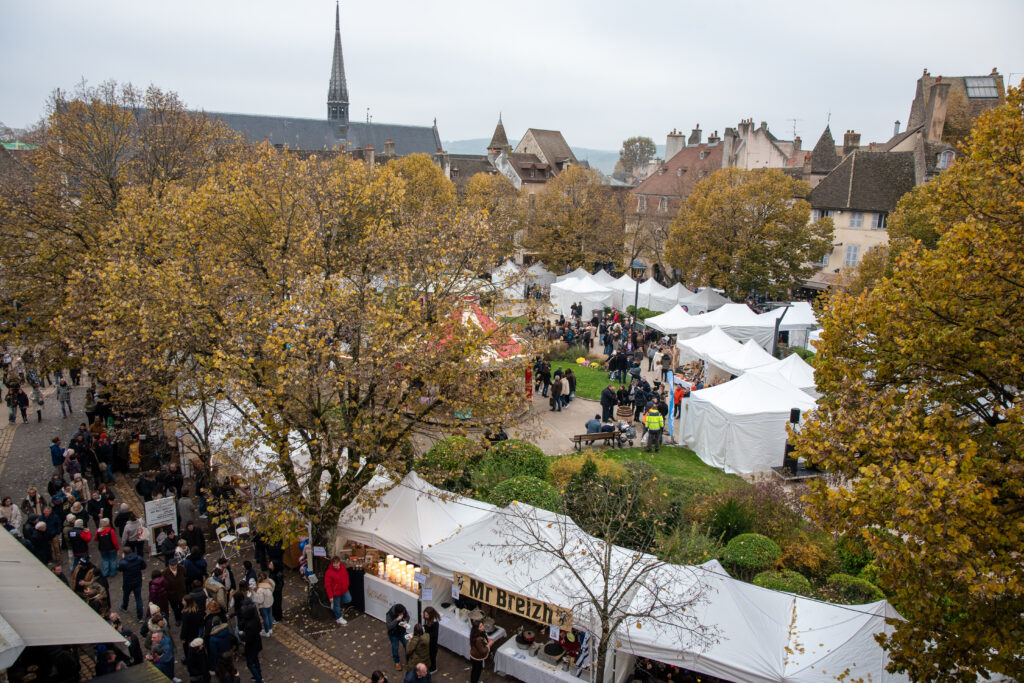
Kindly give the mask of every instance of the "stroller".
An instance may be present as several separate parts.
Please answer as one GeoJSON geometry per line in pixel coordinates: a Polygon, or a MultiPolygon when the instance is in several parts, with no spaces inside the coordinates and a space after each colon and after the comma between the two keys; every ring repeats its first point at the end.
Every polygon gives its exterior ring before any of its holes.
{"type": "Polygon", "coordinates": [[[633,446],[634,441],[636,438],[636,431],[631,422],[624,420],[619,420],[617,434],[617,443],[620,448],[625,447],[627,441],[629,446],[633,446]]]}

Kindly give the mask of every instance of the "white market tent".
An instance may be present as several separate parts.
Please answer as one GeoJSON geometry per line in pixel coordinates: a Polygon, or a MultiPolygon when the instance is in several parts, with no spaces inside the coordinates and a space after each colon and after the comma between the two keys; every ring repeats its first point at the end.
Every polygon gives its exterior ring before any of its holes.
{"type": "Polygon", "coordinates": [[[782,360],[749,370],[753,373],[766,374],[777,374],[794,386],[804,391],[816,399],[819,395],[816,390],[816,386],[814,378],[814,368],[794,352],[782,360]]]}
{"type": "Polygon", "coordinates": [[[0,530],[0,604],[0,671],[8,669],[17,659],[26,647],[66,645],[79,645],[123,642],[123,637],[8,532],[0,530]]]}
{"type": "Polygon", "coordinates": [[[525,279],[519,267],[510,260],[506,260],[503,264],[496,268],[491,273],[491,282],[501,293],[504,298],[512,300],[522,300],[525,295],[525,279]]]}
{"type": "Polygon", "coordinates": [[[678,318],[676,326],[670,331],[681,340],[696,337],[707,332],[717,325],[729,336],[741,342],[750,339],[757,341],[762,347],[769,348],[774,334],[774,321],[761,318],[744,304],[727,303],[712,312],[701,315],[691,315],[687,318],[678,318]]]}
{"type": "Polygon", "coordinates": [[[583,278],[590,277],[590,272],[580,266],[572,272],[557,276],[557,282],[563,282],[568,279],[583,278]]]}
{"type": "Polygon", "coordinates": [[[767,352],[753,339],[749,339],[737,349],[726,351],[712,352],[709,356],[710,362],[732,375],[740,376],[749,370],[775,363],[777,359],[767,352]]]}
{"type": "Polygon", "coordinates": [[[719,327],[715,326],[708,331],[695,337],[678,341],[677,346],[681,351],[680,359],[685,361],[700,359],[709,361],[713,354],[725,353],[741,349],[742,345],[724,332],[719,327]]]}
{"type": "Polygon", "coordinates": [[[662,314],[648,318],[644,321],[646,325],[664,334],[671,335],[676,333],[676,329],[687,324],[684,322],[693,317],[688,314],[680,306],[675,305],[662,314]]]}
{"type": "Polygon", "coordinates": [[[613,305],[618,309],[624,309],[624,301],[628,304],[632,304],[636,291],[636,281],[631,278],[628,274],[624,274],[608,285],[615,292],[613,305]]]}
{"type": "Polygon", "coordinates": [[[695,292],[686,288],[682,283],[677,283],[668,289],[669,294],[675,298],[676,302],[681,302],[693,296],[695,292]]]}
{"type": "Polygon", "coordinates": [[[819,325],[811,304],[804,301],[790,302],[788,309],[783,305],[759,315],[762,317],[774,321],[782,316],[780,331],[816,329],[819,325]]]}
{"type": "Polygon", "coordinates": [[[700,289],[693,295],[684,299],[680,299],[679,303],[684,306],[688,313],[694,315],[704,313],[715,310],[726,304],[731,303],[729,299],[719,294],[709,287],[705,287],[700,289]]]}
{"type": "Polygon", "coordinates": [[[586,277],[569,279],[557,282],[551,286],[550,299],[555,308],[555,313],[570,316],[572,303],[579,302],[583,305],[584,318],[589,318],[591,311],[613,305],[613,290],[596,282],[587,273],[586,277]]]}
{"type": "MultiPolygon", "coordinates": [[[[670,294],[669,290],[652,278],[645,280],[634,292],[634,296],[638,299],[638,306],[658,311],[668,311],[677,305],[677,298],[670,294]]],[[[625,293],[624,295],[624,307],[633,303],[625,293]]]]}
{"type": "Polygon", "coordinates": [[[617,279],[602,268],[592,275],[592,278],[599,283],[605,286],[609,286],[617,279]]]}
{"type": "MultiPolygon", "coordinates": [[[[339,536],[376,548],[422,565],[426,550],[459,532],[463,528],[491,515],[497,508],[490,504],[453,495],[435,487],[422,479],[414,470],[375,500],[376,496],[371,494],[367,499],[357,499],[343,510],[338,525],[339,536]]],[[[388,486],[388,480],[375,478],[367,488],[373,491],[388,486]]]]}
{"type": "Polygon", "coordinates": [[[542,287],[547,287],[554,283],[557,279],[556,275],[545,267],[541,261],[530,266],[526,271],[526,284],[542,287]]]}
{"type": "Polygon", "coordinates": [[[741,377],[717,386],[693,392],[690,396],[682,422],[682,438],[706,464],[731,473],[764,472],[781,465],[787,436],[786,428],[792,408],[798,408],[803,413],[814,409],[815,401],[810,396],[777,375],[769,374],[746,373],[741,377]]]}
{"type": "Polygon", "coordinates": [[[887,655],[874,639],[875,634],[892,632],[885,619],[900,617],[886,600],[864,605],[843,606],[825,603],[786,593],[766,589],[731,578],[716,559],[696,567],[664,566],[665,584],[698,581],[706,587],[706,602],[690,608],[690,615],[717,634],[717,640],[701,651],[680,647],[663,623],[644,618],[619,633],[622,651],[726,679],[748,683],[810,683],[836,680],[847,669],[851,680],[868,680],[886,683],[908,681],[905,676],[886,673],[887,655]]]}

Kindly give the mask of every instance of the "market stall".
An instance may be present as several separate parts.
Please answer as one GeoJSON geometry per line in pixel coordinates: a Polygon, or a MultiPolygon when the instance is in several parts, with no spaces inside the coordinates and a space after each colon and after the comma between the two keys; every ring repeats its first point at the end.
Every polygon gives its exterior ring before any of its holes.
{"type": "Polygon", "coordinates": [[[570,279],[573,279],[590,277],[590,273],[585,268],[579,267],[571,272],[557,276],[556,282],[563,282],[570,279]]]}
{"type": "Polygon", "coordinates": [[[708,360],[715,365],[731,375],[739,376],[750,370],[775,363],[776,359],[762,348],[755,340],[749,339],[738,348],[725,351],[714,351],[709,354],[708,360]]]}
{"type": "Polygon", "coordinates": [[[614,292],[612,305],[617,309],[624,310],[625,306],[632,304],[635,295],[636,281],[631,278],[628,274],[624,274],[608,285],[614,292]]]}
{"type": "MultiPolygon", "coordinates": [[[[669,293],[669,290],[652,278],[643,281],[633,293],[639,307],[657,311],[668,311],[677,307],[677,297],[669,293]]],[[[625,307],[633,304],[633,300],[629,298],[628,294],[624,294],[623,303],[625,307]]]]}
{"type": "Polygon", "coordinates": [[[598,283],[585,273],[584,277],[569,278],[553,284],[550,289],[550,297],[556,313],[567,316],[571,315],[571,307],[573,303],[582,303],[584,318],[589,318],[592,310],[598,310],[613,305],[613,290],[598,283]]]}
{"type": "Polygon", "coordinates": [[[491,282],[505,299],[516,301],[522,300],[525,296],[526,280],[520,267],[510,260],[506,260],[503,264],[491,271],[491,282]]]}
{"type": "Polygon", "coordinates": [[[700,314],[715,310],[726,304],[731,303],[729,299],[719,294],[709,287],[705,287],[700,289],[695,293],[688,297],[679,301],[686,311],[692,315],[700,314]]]}
{"type": "Polygon", "coordinates": [[[364,595],[365,613],[381,621],[386,621],[386,615],[391,606],[400,602],[411,616],[417,614],[417,606],[420,598],[418,592],[414,592],[370,573],[364,575],[364,595]]]}
{"type": "Polygon", "coordinates": [[[677,329],[685,327],[688,321],[691,317],[680,305],[675,305],[662,314],[648,318],[644,321],[646,326],[668,335],[676,334],[677,329]]]}
{"type": "Polygon", "coordinates": [[[546,288],[557,281],[557,275],[545,267],[542,262],[538,262],[527,268],[525,273],[527,286],[530,286],[542,289],[546,288]]]}
{"type": "Polygon", "coordinates": [[[616,281],[616,278],[603,269],[600,269],[592,275],[592,278],[600,284],[607,286],[616,281]]]}
{"type": "Polygon", "coordinates": [[[507,675],[531,683],[579,683],[581,671],[575,666],[570,666],[568,661],[560,661],[556,664],[544,659],[539,654],[531,654],[530,650],[521,648],[514,639],[508,639],[494,654],[494,672],[507,675]]]}
{"type": "Polygon", "coordinates": [[[819,325],[811,304],[804,301],[795,301],[764,313],[760,316],[773,322],[781,318],[778,331],[788,333],[788,342],[791,347],[807,348],[810,331],[817,329],[819,325]]]}
{"type": "MultiPolygon", "coordinates": [[[[467,610],[458,608],[455,604],[445,603],[447,606],[436,607],[441,617],[439,625],[438,644],[468,660],[470,656],[469,638],[472,621],[467,610]]],[[[506,638],[508,634],[503,627],[493,624],[487,635],[496,642],[506,638]]]]}
{"type": "Polygon", "coordinates": [[[814,368],[794,352],[782,360],[750,370],[751,373],[776,374],[814,398],[821,396],[817,391],[814,376],[814,368]]]}
{"type": "Polygon", "coordinates": [[[674,298],[677,303],[683,302],[683,301],[692,297],[696,292],[693,291],[687,288],[681,283],[676,283],[676,284],[668,288],[668,294],[674,298]]]}

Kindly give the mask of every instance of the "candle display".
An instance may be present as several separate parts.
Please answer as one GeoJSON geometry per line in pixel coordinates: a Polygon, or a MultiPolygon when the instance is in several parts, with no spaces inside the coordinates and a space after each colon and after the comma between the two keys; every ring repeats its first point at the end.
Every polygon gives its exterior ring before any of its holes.
{"type": "Polygon", "coordinates": [[[387,555],[386,560],[378,563],[378,572],[381,577],[390,582],[412,592],[418,592],[419,586],[415,579],[415,574],[422,572],[420,567],[400,559],[391,555],[387,555]]]}

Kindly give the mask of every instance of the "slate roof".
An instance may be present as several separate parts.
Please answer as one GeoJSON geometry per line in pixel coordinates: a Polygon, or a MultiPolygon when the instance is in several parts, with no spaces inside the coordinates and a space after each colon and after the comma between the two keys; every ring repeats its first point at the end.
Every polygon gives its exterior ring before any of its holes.
{"type": "Polygon", "coordinates": [[[532,183],[543,183],[553,177],[551,166],[534,154],[518,153],[514,152],[508,154],[508,159],[511,165],[523,182],[532,183]],[[529,170],[532,169],[542,171],[533,177],[530,177],[529,170]]]}
{"type": "Polygon", "coordinates": [[[468,182],[471,177],[479,173],[495,174],[497,171],[486,156],[476,155],[468,155],[450,154],[449,158],[451,173],[451,180],[460,185],[468,182]]]}
{"type": "Polygon", "coordinates": [[[884,212],[892,211],[901,197],[915,186],[914,152],[875,152],[855,151],[848,156],[810,192],[810,204],[816,208],[845,209],[884,212]]]}
{"type": "Polygon", "coordinates": [[[351,122],[344,126],[330,120],[214,112],[207,112],[208,116],[221,121],[250,140],[258,143],[266,140],[275,145],[284,145],[293,150],[328,150],[336,148],[348,150],[365,147],[372,144],[376,151],[383,151],[385,143],[389,139],[394,142],[396,156],[405,156],[416,153],[434,154],[441,146],[440,138],[435,127],[380,123],[351,122]]]}
{"type": "Polygon", "coordinates": [[[560,131],[529,128],[526,132],[517,147],[517,151],[531,135],[541,150],[541,159],[552,166],[556,166],[559,162],[568,160],[573,164],[579,163],[560,131]]]}
{"type": "Polygon", "coordinates": [[[488,149],[494,149],[511,148],[501,119],[500,116],[493,135],[489,145],[488,144],[488,149]]]}
{"type": "Polygon", "coordinates": [[[816,144],[811,153],[811,173],[828,173],[838,165],[840,161],[839,156],[836,151],[836,145],[829,126],[826,127],[816,144]]]}

